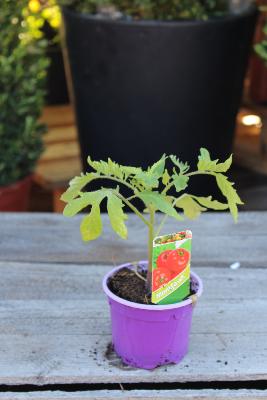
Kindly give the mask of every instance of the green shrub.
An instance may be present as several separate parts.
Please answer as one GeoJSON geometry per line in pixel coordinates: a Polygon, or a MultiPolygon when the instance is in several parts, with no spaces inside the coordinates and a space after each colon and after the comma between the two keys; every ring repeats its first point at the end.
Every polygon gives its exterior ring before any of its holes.
{"type": "Polygon", "coordinates": [[[23,18],[22,13],[27,4],[27,0],[5,0],[1,6],[0,21],[0,41],[1,45],[0,54],[0,149],[0,186],[5,186],[25,177],[32,172],[43,148],[42,137],[45,127],[38,122],[43,105],[45,76],[48,62],[44,55],[45,41],[33,41],[28,32],[27,25],[23,18]]]}
{"type": "Polygon", "coordinates": [[[117,10],[128,16],[138,19],[174,20],[183,19],[206,19],[212,16],[220,15],[222,12],[226,12],[228,7],[228,0],[60,0],[59,3],[69,7],[78,12],[95,14],[101,6],[105,7],[112,6],[117,10]]]}
{"type": "MultiPolygon", "coordinates": [[[[256,52],[262,59],[266,64],[267,60],[267,24],[266,22],[263,28],[263,39],[258,43],[254,45],[254,49],[256,52]]],[[[266,16],[267,10],[267,6],[261,6],[260,9],[260,11],[264,13],[266,16]]]]}

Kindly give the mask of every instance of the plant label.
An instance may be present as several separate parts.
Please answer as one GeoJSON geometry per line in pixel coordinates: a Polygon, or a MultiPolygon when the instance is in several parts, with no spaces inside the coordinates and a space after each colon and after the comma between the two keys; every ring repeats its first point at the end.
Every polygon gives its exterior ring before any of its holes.
{"type": "Polygon", "coordinates": [[[157,304],[172,304],[184,300],[190,293],[190,268],[191,252],[192,232],[188,230],[182,232],[156,237],[153,242],[152,275],[152,303],[157,304]]]}

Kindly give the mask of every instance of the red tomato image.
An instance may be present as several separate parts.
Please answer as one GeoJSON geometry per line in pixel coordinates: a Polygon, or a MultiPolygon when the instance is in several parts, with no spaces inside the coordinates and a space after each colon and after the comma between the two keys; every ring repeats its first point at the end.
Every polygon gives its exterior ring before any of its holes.
{"type": "Polygon", "coordinates": [[[167,261],[167,267],[173,274],[177,275],[185,269],[189,261],[190,255],[190,254],[187,250],[182,248],[177,248],[179,249],[172,250],[170,254],[168,254],[167,261]]]}
{"type": "Polygon", "coordinates": [[[167,264],[168,256],[172,251],[173,250],[166,250],[162,252],[158,257],[156,261],[157,267],[160,268],[168,268],[168,262],[167,264]]]}
{"type": "Polygon", "coordinates": [[[168,269],[164,268],[157,268],[153,270],[153,291],[157,290],[158,289],[162,286],[169,282],[172,278],[172,274],[171,273],[168,269]]]}

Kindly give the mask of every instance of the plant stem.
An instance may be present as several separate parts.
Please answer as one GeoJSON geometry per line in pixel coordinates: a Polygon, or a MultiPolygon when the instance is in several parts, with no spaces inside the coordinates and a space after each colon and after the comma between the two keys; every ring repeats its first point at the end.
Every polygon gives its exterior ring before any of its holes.
{"type": "Polygon", "coordinates": [[[127,200],[130,201],[138,197],[136,196],[138,195],[133,195],[129,197],[128,196],[127,200]]]}
{"type": "MultiPolygon", "coordinates": [[[[162,219],[159,225],[155,234],[155,237],[159,235],[168,217],[168,216],[169,215],[165,214],[162,219]]],[[[184,194],[183,194],[177,198],[174,199],[172,205],[174,207],[176,202],[184,196],[184,194]]]]}
{"type": "Polygon", "coordinates": [[[94,174],[98,176],[93,180],[100,179],[105,179],[117,182],[124,185],[129,188],[133,191],[136,192],[136,188],[129,183],[125,181],[118,178],[105,175],[94,174]]]}
{"type": "Polygon", "coordinates": [[[155,211],[153,207],[149,205],[148,210],[149,208],[150,220],[150,225],[148,235],[148,261],[147,282],[147,287],[149,291],[151,291],[152,273],[152,265],[153,247],[154,231],[155,215],[155,211]]]}
{"type": "MultiPolygon", "coordinates": [[[[194,171],[183,175],[188,177],[196,175],[210,175],[214,176],[215,175],[213,172],[201,171],[194,171]]],[[[165,214],[155,234],[155,237],[159,235],[168,217],[169,216],[165,214]]],[[[168,191],[173,185],[174,184],[173,181],[169,183],[162,192],[162,194],[166,194],[168,191]]],[[[173,207],[175,204],[183,195],[181,195],[177,200],[176,198],[172,204],[173,207]]]]}
{"type": "MultiPolygon", "coordinates": [[[[194,172],[190,172],[186,174],[183,175],[189,177],[191,176],[198,175],[214,175],[214,173],[205,171],[192,171],[194,172]]],[[[166,194],[171,188],[174,184],[173,179],[165,188],[162,192],[162,194],[166,194]]]]}
{"type": "Polygon", "coordinates": [[[172,180],[164,189],[162,192],[162,194],[166,194],[170,188],[174,185],[174,183],[172,180]]]}
{"type": "Polygon", "coordinates": [[[157,230],[155,234],[155,238],[157,235],[158,237],[168,217],[166,214],[165,214],[162,219],[159,226],[158,226],[157,230]]]}
{"type": "Polygon", "coordinates": [[[116,190],[114,191],[117,196],[118,197],[141,219],[148,227],[150,230],[151,226],[150,222],[146,220],[142,214],[136,207],[131,204],[132,203],[117,191],[116,190]]]}
{"type": "Polygon", "coordinates": [[[210,175],[214,176],[217,175],[213,172],[209,171],[195,171],[185,174],[185,176],[190,177],[190,176],[199,175],[210,175]]]}

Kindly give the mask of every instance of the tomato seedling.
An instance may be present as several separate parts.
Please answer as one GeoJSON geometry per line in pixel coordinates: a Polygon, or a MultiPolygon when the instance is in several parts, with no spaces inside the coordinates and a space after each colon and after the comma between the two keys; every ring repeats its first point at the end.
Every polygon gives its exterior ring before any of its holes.
{"type": "MultiPolygon", "coordinates": [[[[100,209],[100,205],[104,199],[107,199],[107,210],[113,230],[123,239],[127,239],[127,229],[125,222],[127,215],[124,211],[125,204],[137,215],[146,226],[148,230],[148,258],[149,262],[147,278],[148,288],[151,288],[153,239],[158,236],[168,216],[180,221],[186,217],[192,219],[196,218],[203,212],[209,209],[216,210],[224,210],[229,209],[236,222],[238,215],[237,206],[243,204],[234,187],[225,174],[232,164],[232,155],[224,162],[212,160],[207,149],[201,148],[196,171],[190,171],[189,164],[181,162],[175,155],[163,155],[161,159],[145,170],[140,167],[133,167],[120,165],[110,159],[106,161],[93,161],[88,156],[88,163],[92,170],[71,180],[68,188],[61,198],[66,204],[64,211],[64,215],[71,217],[89,206],[89,213],[84,216],[80,226],[81,236],[84,241],[96,240],[102,234],[102,223],[100,209]],[[209,175],[216,180],[218,187],[225,198],[225,203],[215,200],[211,196],[203,197],[185,193],[190,178],[197,175],[209,175]],[[119,184],[116,188],[106,186],[94,191],[83,190],[94,180],[104,180],[119,184]],[[163,213],[162,221],[156,226],[155,212],[163,213]],[[123,194],[122,186],[131,191],[131,195],[127,197],[123,194]],[[141,210],[132,202],[138,198],[142,205],[141,210]]],[[[165,283],[178,268],[182,269],[188,260],[188,254],[185,249],[179,249],[161,257],[158,261],[159,271],[156,278],[157,284],[165,283]],[[165,257],[171,257],[174,271],[165,270],[165,257]]]]}

